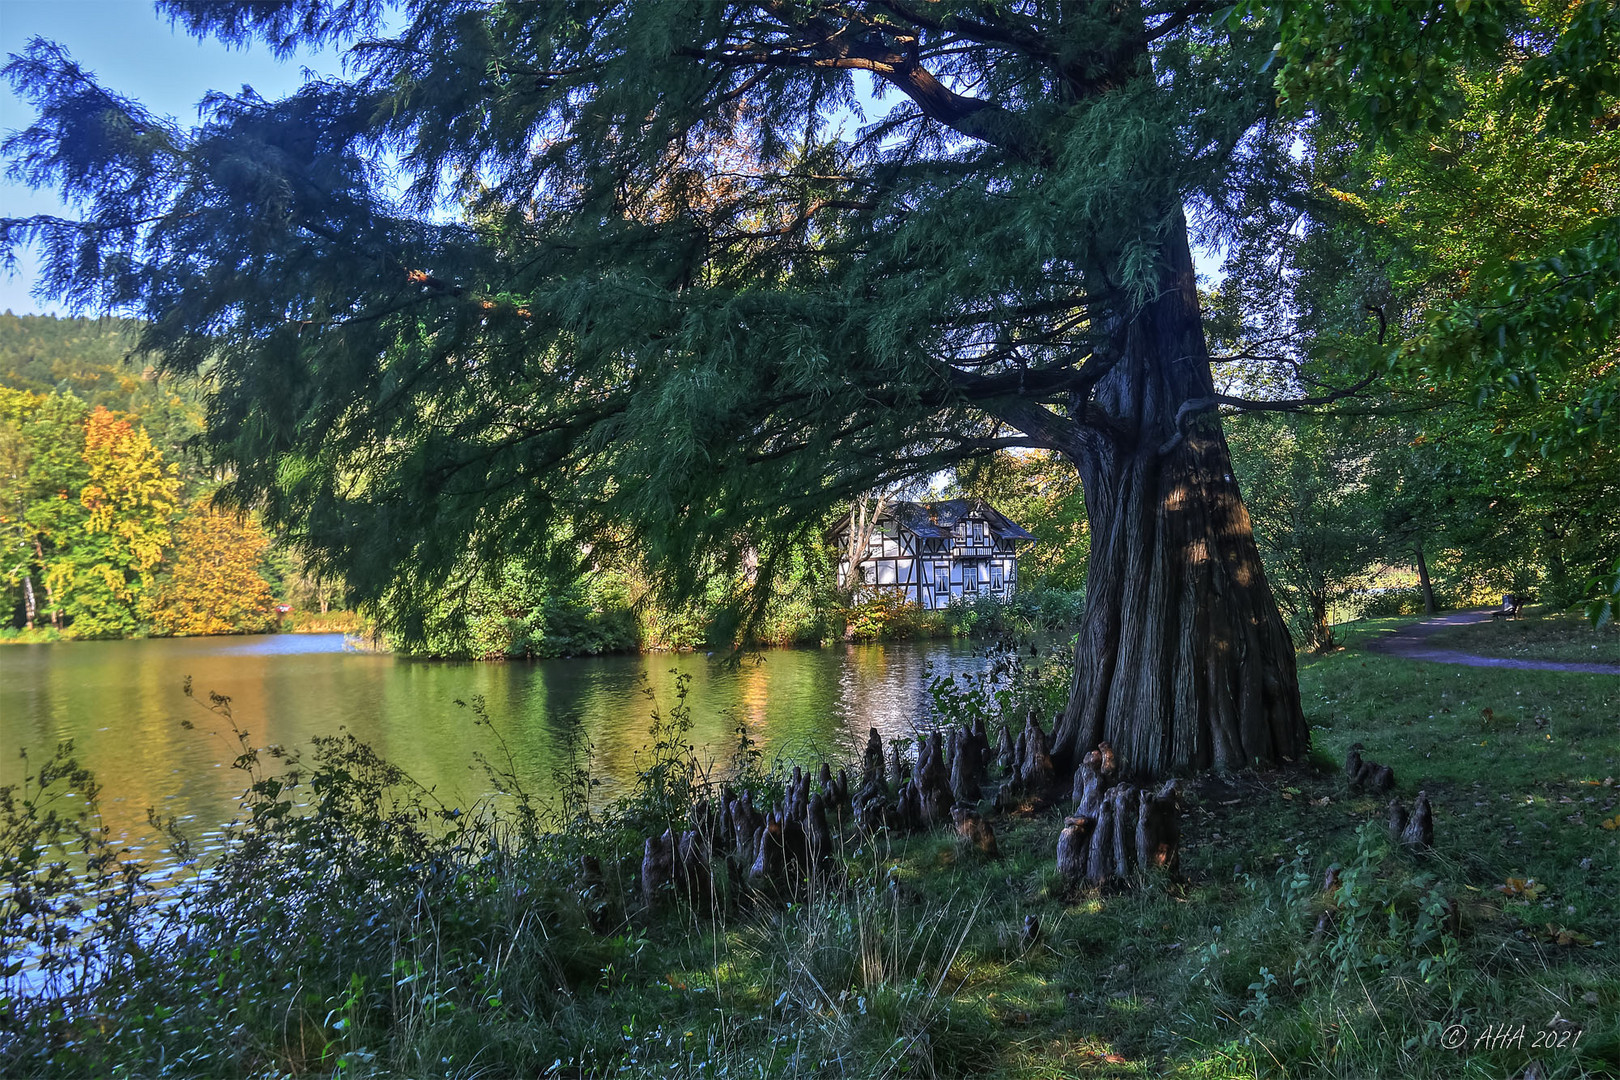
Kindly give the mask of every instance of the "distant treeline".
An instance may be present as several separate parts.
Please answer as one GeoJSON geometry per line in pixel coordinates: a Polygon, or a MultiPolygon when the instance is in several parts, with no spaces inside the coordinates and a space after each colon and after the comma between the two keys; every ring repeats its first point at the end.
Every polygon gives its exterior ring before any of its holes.
{"type": "MultiPolygon", "coordinates": [[[[760,619],[739,621],[745,582],[718,578],[698,598],[675,604],[663,596],[634,554],[601,552],[564,571],[518,561],[466,571],[438,592],[355,614],[347,609],[345,584],[312,574],[289,539],[271,534],[255,517],[216,512],[208,503],[220,481],[200,445],[205,413],[204,389],[129,360],[135,329],[125,322],[5,314],[0,325],[0,636],[36,638],[258,632],[274,628],[368,631],[410,625],[412,634],[382,634],[389,643],[422,655],[465,658],[548,657],[642,650],[1062,631],[1080,617],[1090,543],[1082,489],[1074,469],[1048,453],[998,454],[960,468],[944,494],[984,497],[1040,539],[1020,557],[1020,591],[1008,605],[988,598],[936,612],[884,600],[862,601],[837,587],[834,553],[811,541],[798,550],[760,619]]],[[[1334,621],[1357,614],[1390,614],[1489,601],[1510,590],[1561,606],[1578,601],[1617,548],[1616,517],[1596,510],[1620,500],[1620,469],[1608,447],[1574,461],[1503,455],[1491,430],[1457,407],[1411,411],[1393,394],[1388,415],[1243,417],[1229,423],[1229,441],[1270,579],[1302,645],[1331,647],[1334,621]]]]}
{"type": "MultiPolygon", "coordinates": [[[[204,388],[193,382],[165,377],[131,357],[136,327],[124,321],[6,314],[0,326],[0,636],[26,640],[265,632],[278,627],[361,631],[368,622],[345,610],[345,585],[311,575],[287,538],[274,536],[254,516],[217,511],[209,501],[220,482],[199,443],[205,424],[204,388]]],[[[736,581],[716,580],[698,599],[678,604],[663,600],[634,557],[601,558],[567,574],[515,561],[464,577],[409,614],[418,631],[408,649],[422,655],[465,658],[546,657],[661,649],[951,636],[1022,630],[1058,631],[1078,618],[1087,547],[1082,499],[1072,470],[1044,457],[1005,460],[963,477],[963,491],[984,495],[1046,539],[1025,557],[1022,592],[1009,606],[987,599],[929,613],[882,601],[862,603],[838,590],[830,552],[810,543],[799,552],[763,617],[741,625],[736,581]]],[[[370,625],[390,624],[406,612],[373,610],[370,625]]]]}

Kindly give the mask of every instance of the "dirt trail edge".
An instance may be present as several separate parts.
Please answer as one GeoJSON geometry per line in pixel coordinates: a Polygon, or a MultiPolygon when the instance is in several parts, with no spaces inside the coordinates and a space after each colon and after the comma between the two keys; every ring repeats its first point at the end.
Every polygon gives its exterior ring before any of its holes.
{"type": "Polygon", "coordinates": [[[1449,627],[1490,621],[1492,609],[1487,608],[1452,613],[1393,629],[1381,631],[1365,643],[1370,650],[1411,660],[1456,664],[1477,667],[1574,672],[1620,676],[1620,664],[1529,660],[1482,656],[1431,646],[1426,641],[1432,634],[1449,627]]]}

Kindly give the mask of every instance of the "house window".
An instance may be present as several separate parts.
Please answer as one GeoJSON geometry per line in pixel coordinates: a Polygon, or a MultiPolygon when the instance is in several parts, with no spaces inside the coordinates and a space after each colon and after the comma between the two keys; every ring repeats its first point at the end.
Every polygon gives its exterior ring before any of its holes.
{"type": "Polygon", "coordinates": [[[948,596],[951,591],[950,570],[949,563],[935,563],[934,568],[934,582],[936,595],[948,596]]]}
{"type": "Polygon", "coordinates": [[[981,521],[976,521],[973,526],[974,536],[974,546],[983,546],[985,543],[985,524],[981,521]]]}
{"type": "Polygon", "coordinates": [[[990,574],[990,587],[993,592],[1001,592],[1003,589],[1003,568],[1001,564],[997,563],[991,565],[990,574]]]}
{"type": "Polygon", "coordinates": [[[979,577],[977,565],[968,564],[963,567],[963,594],[974,594],[978,592],[979,577]]]}

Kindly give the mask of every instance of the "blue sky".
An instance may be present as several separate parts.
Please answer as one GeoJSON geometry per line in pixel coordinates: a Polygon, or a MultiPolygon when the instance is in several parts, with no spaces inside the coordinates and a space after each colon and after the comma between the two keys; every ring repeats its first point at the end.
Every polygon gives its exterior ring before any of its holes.
{"type": "MultiPolygon", "coordinates": [[[[197,104],[209,90],[235,91],[247,84],[266,97],[281,97],[301,84],[305,67],[324,73],[337,72],[340,63],[332,52],[279,61],[261,46],[243,50],[229,49],[212,40],[200,42],[169,25],[148,0],[0,0],[0,55],[20,52],[34,36],[56,41],[110,89],[142,102],[150,109],[185,124],[197,122],[197,104]]],[[[16,275],[0,274],[0,309],[16,312],[61,312],[60,306],[32,298],[36,263],[29,252],[22,252],[16,275]]],[[[65,212],[61,202],[50,192],[36,192],[0,177],[0,217],[65,212]]],[[[7,87],[0,89],[0,129],[8,133],[32,122],[33,111],[7,87]]]]}

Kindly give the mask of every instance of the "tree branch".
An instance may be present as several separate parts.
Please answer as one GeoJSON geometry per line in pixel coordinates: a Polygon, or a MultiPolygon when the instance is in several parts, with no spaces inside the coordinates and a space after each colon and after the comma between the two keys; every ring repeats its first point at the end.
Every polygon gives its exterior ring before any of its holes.
{"type": "Polygon", "coordinates": [[[1172,451],[1185,438],[1187,421],[1195,414],[1213,407],[1224,405],[1250,411],[1295,412],[1332,403],[1357,394],[1377,379],[1380,373],[1375,370],[1351,386],[1337,389],[1326,395],[1293,399],[1249,399],[1219,394],[1214,394],[1185,401],[1178,410],[1174,421],[1175,433],[1157,450],[1161,456],[1172,451]]]}

